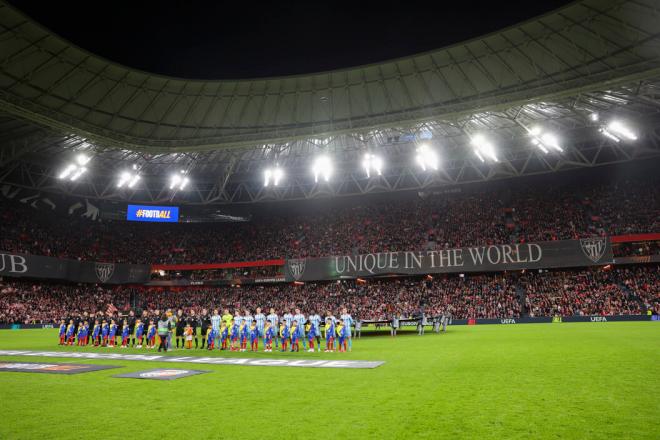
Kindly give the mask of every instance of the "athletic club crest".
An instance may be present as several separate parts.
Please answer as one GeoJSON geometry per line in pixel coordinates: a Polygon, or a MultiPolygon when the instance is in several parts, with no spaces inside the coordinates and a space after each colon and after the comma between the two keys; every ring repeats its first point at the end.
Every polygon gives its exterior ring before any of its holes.
{"type": "Polygon", "coordinates": [[[101,283],[107,282],[112,276],[114,272],[115,268],[115,263],[95,263],[95,272],[97,277],[101,283]]]}
{"type": "Polygon", "coordinates": [[[595,263],[599,261],[603,256],[605,252],[606,246],[606,238],[601,237],[592,238],[580,239],[580,242],[583,253],[592,261],[595,263]]]}
{"type": "Polygon", "coordinates": [[[306,264],[306,259],[289,259],[288,262],[289,270],[295,280],[300,280],[304,273],[306,264]]]}

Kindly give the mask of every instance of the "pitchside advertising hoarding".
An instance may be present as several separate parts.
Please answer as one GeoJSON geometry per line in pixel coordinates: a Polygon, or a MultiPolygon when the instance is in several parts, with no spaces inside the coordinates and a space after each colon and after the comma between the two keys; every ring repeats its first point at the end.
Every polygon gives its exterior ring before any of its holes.
{"type": "Polygon", "coordinates": [[[609,264],[614,262],[610,240],[605,236],[585,239],[516,244],[489,245],[415,252],[385,252],[346,256],[287,260],[285,273],[287,281],[305,281],[347,279],[384,275],[414,275],[438,273],[479,272],[530,269],[543,269],[569,267],[578,267],[609,264]]]}
{"type": "Polygon", "coordinates": [[[131,221],[150,222],[178,222],[179,216],[179,208],[171,206],[159,206],[137,205],[128,205],[127,212],[127,220],[131,221]]]}
{"type": "Polygon", "coordinates": [[[117,284],[142,284],[148,282],[150,278],[150,265],[142,265],[118,263],[83,261],[5,252],[0,251],[0,276],[38,278],[88,283],[117,284]]]}

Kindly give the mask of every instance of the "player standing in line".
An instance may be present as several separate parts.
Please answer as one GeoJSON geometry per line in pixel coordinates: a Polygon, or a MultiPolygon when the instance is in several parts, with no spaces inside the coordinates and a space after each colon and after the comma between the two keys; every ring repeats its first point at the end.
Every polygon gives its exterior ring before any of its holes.
{"type": "Polygon", "coordinates": [[[307,348],[304,325],[306,321],[304,314],[302,314],[299,308],[296,308],[295,311],[294,320],[296,320],[298,324],[299,338],[302,339],[303,345],[303,349],[306,350],[307,348]]]}
{"type": "MultiPolygon", "coordinates": [[[[330,310],[328,310],[325,317],[324,322],[327,322],[328,319],[331,319],[333,325],[336,325],[337,320],[330,310]]],[[[327,324],[326,327],[326,331],[325,329],[326,334],[325,335],[327,341],[327,324]]],[[[334,337],[334,332],[332,335],[333,339],[334,337]]]]}
{"type": "Polygon", "coordinates": [[[287,312],[282,317],[288,329],[289,328],[290,330],[293,321],[294,319],[293,315],[289,312],[287,312]]]}
{"type": "Polygon", "coordinates": [[[314,338],[317,337],[316,328],[314,324],[309,320],[308,320],[305,326],[307,337],[309,341],[309,347],[308,352],[314,352],[314,338]]]}
{"type": "Polygon", "coordinates": [[[192,332],[192,337],[194,338],[195,344],[195,348],[197,349],[199,348],[198,343],[198,337],[197,335],[199,324],[200,326],[199,319],[195,314],[195,311],[191,308],[188,316],[186,320],[187,325],[191,326],[192,332]]]}
{"type": "Polygon", "coordinates": [[[76,342],[77,346],[83,346],[84,344],[84,336],[85,338],[84,332],[85,332],[84,328],[84,324],[81,322],[78,327],[78,330],[76,336],[76,342]]]}
{"type": "Polygon", "coordinates": [[[313,310],[308,318],[311,324],[314,326],[315,330],[315,336],[317,344],[317,351],[321,352],[321,326],[320,328],[321,320],[322,318],[316,313],[313,310]]]}
{"type": "Polygon", "coordinates": [[[272,341],[274,333],[274,327],[272,326],[270,321],[266,321],[263,338],[264,344],[264,351],[267,352],[272,352],[272,341]]]}
{"type": "Polygon", "coordinates": [[[71,319],[66,329],[66,341],[65,345],[73,345],[73,341],[75,332],[75,328],[74,321],[71,319]]]}
{"type": "Polygon", "coordinates": [[[144,324],[141,319],[137,319],[136,321],[135,328],[135,332],[136,348],[142,348],[143,341],[144,337],[144,324]]]}
{"type": "MultiPolygon", "coordinates": [[[[219,335],[220,324],[221,318],[218,309],[213,309],[213,314],[210,319],[212,328],[216,337],[219,335]]],[[[208,336],[207,338],[207,343],[208,341],[208,336]]]]}
{"type": "Polygon", "coordinates": [[[258,350],[259,331],[257,327],[256,322],[253,321],[251,325],[250,324],[249,334],[251,349],[252,352],[257,352],[258,350]]]}
{"type": "Polygon", "coordinates": [[[243,318],[248,328],[251,328],[251,325],[254,320],[254,317],[253,317],[248,309],[246,309],[243,318]]]}
{"type": "Polygon", "coordinates": [[[293,319],[292,325],[290,329],[291,339],[291,352],[299,352],[299,347],[300,329],[299,329],[297,320],[293,319]]]}
{"type": "Polygon", "coordinates": [[[346,348],[347,342],[347,328],[344,323],[342,319],[340,319],[336,329],[338,340],[338,352],[345,352],[347,347],[346,348]]]}
{"type": "Polygon", "coordinates": [[[207,329],[207,348],[208,350],[212,350],[214,349],[216,336],[215,331],[212,326],[213,325],[209,325],[207,329]]]}
{"type": "Polygon", "coordinates": [[[201,349],[204,349],[205,345],[207,339],[206,334],[208,326],[211,325],[211,320],[209,315],[207,309],[203,309],[202,314],[199,321],[200,323],[199,331],[201,339],[201,349]]]}
{"type": "Polygon", "coordinates": [[[279,318],[274,308],[271,308],[269,314],[266,318],[268,322],[270,322],[274,334],[275,344],[276,349],[279,348],[279,318]]]}
{"type": "Polygon", "coordinates": [[[122,337],[121,348],[127,348],[129,343],[130,343],[130,327],[127,320],[125,319],[123,324],[122,331],[122,337]]]}
{"type": "Polygon", "coordinates": [[[232,319],[231,322],[230,332],[231,346],[231,351],[239,351],[240,348],[237,346],[239,339],[240,333],[240,329],[239,327],[234,319],[232,319]]]}
{"type": "Polygon", "coordinates": [[[118,327],[114,320],[111,320],[109,334],[109,343],[108,347],[113,348],[117,343],[116,336],[118,328],[118,327]]]}
{"type": "Polygon", "coordinates": [[[249,335],[249,328],[245,320],[243,320],[240,325],[239,327],[240,337],[240,350],[241,352],[245,352],[247,348],[247,343],[249,335]]]}
{"type": "Polygon", "coordinates": [[[263,338],[264,336],[264,331],[266,318],[264,314],[263,315],[262,310],[259,306],[256,310],[256,313],[254,317],[256,324],[259,337],[263,338]]]}
{"type": "Polygon", "coordinates": [[[325,352],[330,352],[334,351],[334,343],[335,327],[333,319],[331,317],[327,317],[325,323],[325,329],[326,347],[325,352]]]}
{"type": "Polygon", "coordinates": [[[102,322],[102,342],[101,346],[105,347],[106,346],[108,345],[109,330],[109,326],[105,318],[102,322]]]}
{"type": "Polygon", "coordinates": [[[92,341],[94,346],[99,346],[100,344],[100,335],[101,327],[98,320],[95,320],[93,329],[92,334],[92,341]]]}
{"type": "Polygon", "coordinates": [[[345,341],[349,342],[348,343],[348,351],[352,351],[352,334],[353,318],[348,312],[346,306],[342,310],[341,318],[343,322],[346,332],[345,341]]]}
{"type": "Polygon", "coordinates": [[[60,319],[59,334],[59,345],[65,345],[66,343],[66,332],[67,326],[64,319],[60,319]]]}
{"type": "Polygon", "coordinates": [[[289,330],[289,326],[288,328],[284,320],[280,322],[280,327],[279,334],[281,342],[281,352],[286,352],[290,334],[289,330]]]}
{"type": "Polygon", "coordinates": [[[221,316],[222,321],[224,321],[227,327],[227,328],[231,328],[231,322],[233,318],[234,317],[230,314],[228,309],[224,309],[222,317],[221,316]]]}
{"type": "Polygon", "coordinates": [[[150,319],[147,334],[147,348],[152,350],[155,346],[156,327],[153,319],[150,319]]]}
{"type": "Polygon", "coordinates": [[[228,346],[229,332],[229,328],[226,323],[223,319],[223,321],[221,321],[220,332],[220,342],[221,344],[219,348],[221,350],[227,350],[228,346]]]}

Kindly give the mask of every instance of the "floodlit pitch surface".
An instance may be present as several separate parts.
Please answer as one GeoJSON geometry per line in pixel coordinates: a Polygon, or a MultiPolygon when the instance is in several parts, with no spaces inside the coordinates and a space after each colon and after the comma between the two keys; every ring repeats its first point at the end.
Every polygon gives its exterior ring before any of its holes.
{"type": "MultiPolygon", "coordinates": [[[[97,438],[163,438],[185,432],[185,438],[471,438],[636,438],[660,438],[658,419],[660,407],[660,323],[654,322],[595,323],[452,326],[448,334],[419,336],[408,334],[393,340],[387,336],[364,337],[354,343],[354,352],[345,354],[303,353],[298,354],[258,353],[258,357],[382,360],[386,363],[375,369],[330,369],[251,367],[227,365],[203,365],[213,372],[176,381],[129,381],[111,377],[117,374],[174,365],[162,363],[89,360],[75,359],[76,363],[123,365],[123,368],[71,376],[3,372],[0,376],[0,438],[14,439],[97,438]]],[[[0,349],[58,350],[56,330],[0,331],[0,349]]],[[[41,362],[45,358],[1,356],[0,360],[41,362]]],[[[148,351],[115,348],[96,351],[123,353],[144,353],[148,351]]],[[[226,354],[215,350],[214,355],[249,357],[244,353],[226,354]]],[[[178,350],[171,354],[190,355],[191,351],[178,350]]],[[[193,368],[193,364],[176,364],[183,368],[193,368]]],[[[61,350],[79,351],[77,346],[61,350]]],[[[200,357],[210,353],[199,350],[200,357]]]]}

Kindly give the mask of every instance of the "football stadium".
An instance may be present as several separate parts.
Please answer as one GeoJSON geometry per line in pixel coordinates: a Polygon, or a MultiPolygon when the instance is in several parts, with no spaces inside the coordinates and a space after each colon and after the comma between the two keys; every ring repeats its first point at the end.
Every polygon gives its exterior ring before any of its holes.
{"type": "Polygon", "coordinates": [[[346,49],[363,61],[341,65],[309,64],[299,70],[207,79],[132,66],[89,48],[93,31],[75,39],[59,17],[18,2],[0,2],[0,439],[165,438],[174,435],[190,439],[383,438],[454,439],[660,438],[660,3],[656,0],[579,0],[540,8],[461,36],[460,40],[375,60],[359,45],[346,49]]]}

